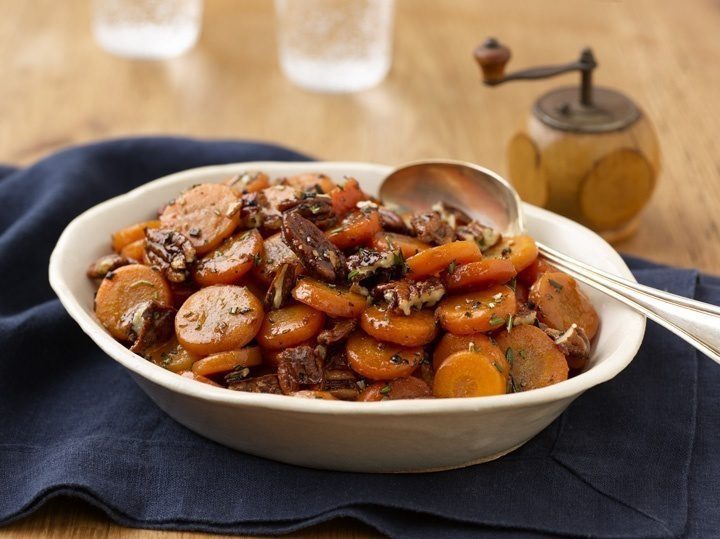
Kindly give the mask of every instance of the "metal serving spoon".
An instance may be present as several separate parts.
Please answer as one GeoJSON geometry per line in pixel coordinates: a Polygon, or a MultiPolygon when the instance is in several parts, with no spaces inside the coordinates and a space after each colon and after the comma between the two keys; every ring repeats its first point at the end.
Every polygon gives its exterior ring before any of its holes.
{"type": "MultiPolygon", "coordinates": [[[[408,210],[427,209],[440,200],[453,205],[509,236],[525,232],[521,201],[516,191],[505,179],[490,170],[474,164],[449,160],[428,160],[411,163],[396,169],[384,179],[379,192],[381,199],[408,210]]],[[[588,285],[633,308],[677,335],[720,364],[720,307],[689,299],[626,280],[569,257],[538,242],[539,253],[556,267],[588,285]]]]}

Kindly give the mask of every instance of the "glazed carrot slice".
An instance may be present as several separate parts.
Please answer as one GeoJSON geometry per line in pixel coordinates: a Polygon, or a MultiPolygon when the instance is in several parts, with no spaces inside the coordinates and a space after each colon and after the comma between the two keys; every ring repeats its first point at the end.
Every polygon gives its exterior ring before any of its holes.
{"type": "Polygon", "coordinates": [[[259,347],[255,346],[249,346],[242,349],[216,353],[194,362],[191,366],[191,370],[196,374],[204,376],[210,376],[229,372],[237,368],[248,367],[253,367],[262,364],[262,355],[259,347]]]}
{"type": "Polygon", "coordinates": [[[247,171],[242,173],[232,176],[224,181],[223,184],[229,186],[237,196],[244,194],[256,192],[264,189],[270,186],[269,177],[265,173],[258,171],[247,171]]]}
{"type": "Polygon", "coordinates": [[[339,400],[330,393],[326,391],[314,390],[302,390],[291,393],[291,396],[301,398],[313,399],[326,400],[339,400]]]}
{"type": "Polygon", "coordinates": [[[379,251],[395,251],[399,250],[406,259],[422,251],[429,249],[431,245],[411,236],[389,232],[381,231],[376,233],[372,240],[372,247],[379,251]]]}
{"type": "Polygon", "coordinates": [[[502,332],[497,337],[497,342],[511,366],[512,386],[514,391],[523,391],[548,386],[567,379],[568,375],[568,366],[565,357],[547,334],[537,327],[528,325],[522,325],[513,328],[510,332],[502,332]]]}
{"type": "Polygon", "coordinates": [[[486,259],[454,267],[451,273],[449,269],[443,276],[444,283],[447,289],[451,292],[476,288],[483,288],[491,285],[508,283],[516,274],[515,266],[508,260],[502,259],[486,259]]]}
{"type": "Polygon", "coordinates": [[[123,248],[129,244],[145,238],[145,230],[148,228],[159,228],[161,224],[159,220],[152,220],[135,224],[117,231],[111,235],[111,241],[113,250],[120,253],[123,248]]]}
{"type": "Polygon", "coordinates": [[[95,314],[103,326],[118,340],[125,341],[129,339],[129,326],[121,322],[124,315],[144,302],[153,300],[164,306],[172,306],[172,297],[169,286],[160,274],[147,266],[136,264],[119,267],[113,272],[108,273],[101,283],[95,298],[95,314]]]}
{"type": "Polygon", "coordinates": [[[132,242],[126,245],[121,249],[120,254],[125,257],[129,259],[134,260],[138,262],[143,263],[145,256],[145,239],[143,238],[132,242]]]}
{"type": "Polygon", "coordinates": [[[266,284],[270,284],[277,270],[285,263],[294,264],[299,272],[302,267],[299,260],[292,250],[284,243],[281,233],[277,233],[265,239],[259,265],[253,269],[253,275],[266,284]]]}
{"type": "Polygon", "coordinates": [[[497,285],[485,290],[447,297],[442,300],[437,310],[438,319],[443,328],[456,335],[466,335],[497,330],[507,324],[509,316],[515,314],[517,308],[514,291],[505,285],[497,285]]]}
{"type": "Polygon", "coordinates": [[[177,373],[189,370],[199,357],[190,353],[181,346],[174,336],[168,341],[155,346],[146,351],[144,358],[155,364],[173,372],[177,373]]]}
{"type": "Polygon", "coordinates": [[[427,398],[432,397],[432,392],[429,386],[422,380],[413,376],[409,377],[399,378],[385,382],[378,382],[367,387],[360,394],[357,400],[365,402],[406,399],[427,398]]]}
{"type": "Polygon", "coordinates": [[[312,188],[319,187],[322,193],[327,194],[334,190],[337,186],[327,175],[319,173],[305,173],[283,179],[283,183],[302,190],[304,191],[312,188]]]}
{"type": "Polygon", "coordinates": [[[198,263],[194,273],[194,278],[197,283],[203,286],[207,286],[215,284],[234,284],[253,267],[256,262],[260,263],[260,256],[263,246],[263,238],[255,228],[232,236],[226,240],[218,247],[209,253],[198,263]]]}
{"type": "Polygon", "coordinates": [[[508,378],[510,371],[510,367],[505,358],[503,352],[491,339],[486,336],[481,334],[460,336],[449,333],[445,333],[437,345],[433,355],[433,368],[437,371],[447,357],[457,352],[466,351],[475,351],[480,353],[487,357],[493,362],[500,367],[499,370],[508,378]]]}
{"type": "Polygon", "coordinates": [[[524,235],[517,235],[519,236],[505,237],[496,245],[484,253],[486,258],[506,259],[511,261],[517,272],[520,272],[532,264],[538,258],[538,248],[534,241],[530,236],[524,235]]]}
{"type": "Polygon", "coordinates": [[[565,331],[574,323],[583,329],[588,339],[592,339],[597,332],[599,324],[599,317],[593,306],[585,295],[579,288],[575,279],[565,273],[557,272],[549,272],[540,276],[531,288],[529,298],[537,307],[538,319],[543,323],[554,329],[565,331]]]}
{"type": "Polygon", "coordinates": [[[422,251],[410,257],[406,261],[409,271],[408,277],[418,279],[441,272],[460,265],[478,261],[483,258],[480,248],[476,242],[472,241],[455,241],[422,251]]]}
{"type": "Polygon", "coordinates": [[[360,188],[359,184],[355,178],[348,178],[342,186],[337,186],[328,193],[332,200],[332,206],[336,215],[341,218],[346,214],[356,208],[357,203],[368,198],[360,188]]]}
{"type": "Polygon", "coordinates": [[[340,249],[346,249],[357,246],[370,244],[374,235],[383,229],[379,213],[375,210],[363,211],[358,210],[348,215],[340,226],[327,232],[326,235],[331,242],[340,249]]]}
{"type": "Polygon", "coordinates": [[[258,342],[263,348],[272,349],[283,349],[295,346],[315,336],[322,330],[325,320],[325,313],[303,304],[296,304],[268,312],[256,337],[258,342]]]}
{"type": "Polygon", "coordinates": [[[175,329],[179,342],[192,353],[206,355],[241,348],[254,338],[261,326],[264,314],[261,302],[245,287],[230,285],[216,285],[201,289],[189,297],[178,311],[175,321],[175,329]]]}
{"type": "Polygon", "coordinates": [[[356,373],[373,380],[388,380],[409,376],[417,367],[425,355],[422,347],[405,348],[391,343],[381,342],[362,332],[359,331],[350,336],[346,344],[346,352],[349,365],[356,373]]]}
{"type": "Polygon", "coordinates": [[[539,257],[538,257],[525,269],[518,273],[517,278],[518,282],[523,284],[529,287],[543,274],[547,272],[555,272],[559,271],[545,260],[539,257]]]}
{"type": "Polygon", "coordinates": [[[473,397],[505,394],[507,389],[507,383],[505,375],[500,371],[497,364],[489,357],[481,352],[465,351],[459,351],[447,357],[437,371],[434,379],[433,392],[434,396],[447,398],[456,397],[473,397]]]}
{"type": "Polygon", "coordinates": [[[381,306],[369,306],[363,313],[360,320],[360,325],[365,332],[378,340],[395,343],[404,346],[421,346],[433,341],[437,333],[436,323],[434,313],[430,310],[413,311],[409,316],[394,313],[381,306]]]}
{"type": "Polygon", "coordinates": [[[334,317],[355,318],[361,315],[366,305],[366,297],[339,286],[323,282],[312,278],[301,278],[292,291],[292,296],[298,301],[334,317]]]}
{"type": "Polygon", "coordinates": [[[219,384],[204,376],[196,374],[189,370],[183,372],[177,373],[186,378],[197,381],[205,384],[217,387],[223,387],[219,384]]]}
{"type": "Polygon", "coordinates": [[[186,191],[171,203],[167,205],[160,216],[160,221],[163,227],[172,229],[185,235],[194,247],[198,255],[203,255],[221,244],[223,240],[231,235],[239,223],[238,199],[230,187],[220,184],[201,184],[186,191]]]}

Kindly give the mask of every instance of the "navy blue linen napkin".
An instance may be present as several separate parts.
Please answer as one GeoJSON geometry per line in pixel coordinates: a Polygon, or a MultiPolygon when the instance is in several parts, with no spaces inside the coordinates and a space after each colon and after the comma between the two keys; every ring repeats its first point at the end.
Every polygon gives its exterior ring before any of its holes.
{"type": "MultiPolygon", "coordinates": [[[[76,496],[100,508],[112,519],[127,526],[226,533],[282,534],[341,516],[358,519],[393,537],[451,537],[574,535],[605,537],[717,536],[720,532],[720,458],[720,367],[651,322],[639,356],[614,380],[593,389],[575,401],[558,420],[522,448],[494,462],[454,471],[422,475],[358,474],[310,470],[239,453],[202,438],[174,422],[153,405],[118,364],[98,350],[65,313],[46,282],[47,257],[62,229],[75,215],[98,202],[160,176],[200,165],[250,160],[306,160],[304,156],[282,148],[257,143],[207,142],[170,138],[143,138],[111,141],[63,151],[24,169],[0,168],[0,402],[0,525],[28,515],[55,495],[76,496]]],[[[627,259],[637,278],[646,284],[716,304],[720,303],[720,280],[688,271],[627,259]]]]}

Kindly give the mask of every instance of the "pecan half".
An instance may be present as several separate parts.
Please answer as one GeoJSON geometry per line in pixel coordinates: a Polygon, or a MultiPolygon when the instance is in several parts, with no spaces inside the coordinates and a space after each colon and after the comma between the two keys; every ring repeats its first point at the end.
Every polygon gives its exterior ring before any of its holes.
{"type": "Polygon", "coordinates": [[[342,341],[344,341],[356,328],[358,323],[356,319],[329,319],[328,327],[321,331],[317,337],[317,343],[324,345],[328,345],[342,341]]]}
{"type": "Polygon", "coordinates": [[[290,211],[296,212],[313,223],[321,229],[326,230],[336,225],[339,220],[333,209],[332,203],[330,198],[325,196],[309,196],[305,193],[306,197],[291,208],[290,211]]]}
{"type": "Polygon", "coordinates": [[[86,271],[87,276],[92,279],[102,279],[109,273],[120,267],[134,263],[129,258],[115,254],[109,254],[101,257],[91,264],[86,271]]]}
{"type": "Polygon", "coordinates": [[[289,394],[299,390],[302,386],[306,386],[320,384],[323,379],[322,361],[311,346],[304,345],[287,349],[279,354],[277,372],[280,387],[284,394],[289,394]]]}
{"type": "Polygon", "coordinates": [[[120,323],[127,328],[130,339],[133,343],[129,350],[142,356],[150,348],[155,345],[166,341],[174,335],[174,326],[175,310],[151,300],[141,303],[134,309],[124,314],[120,323]]]}
{"type": "Polygon", "coordinates": [[[461,209],[442,201],[433,205],[432,209],[438,212],[445,221],[453,228],[469,224],[473,219],[461,209]]]}
{"type": "Polygon", "coordinates": [[[415,214],[411,220],[412,227],[416,235],[420,240],[437,245],[445,244],[454,241],[455,237],[455,231],[442,217],[440,213],[436,211],[420,213],[415,214]]]}
{"type": "Polygon", "coordinates": [[[269,374],[261,376],[232,382],[228,385],[228,389],[254,393],[283,394],[279,384],[278,376],[274,374],[269,374]]]}
{"type": "Polygon", "coordinates": [[[145,232],[146,240],[146,253],[151,266],[162,273],[169,281],[177,283],[186,281],[189,277],[192,267],[196,260],[195,250],[188,238],[178,232],[168,229],[152,229],[148,228],[145,232]]]}
{"type": "Polygon", "coordinates": [[[322,231],[311,222],[295,212],[289,212],[283,215],[282,234],[283,240],[297,256],[307,272],[325,281],[333,282],[344,279],[346,273],[345,258],[342,252],[330,242],[322,231]]]}
{"type": "Polygon", "coordinates": [[[459,226],[456,231],[458,238],[462,240],[466,240],[475,241],[480,247],[483,253],[498,243],[502,238],[501,234],[496,230],[477,221],[473,221],[468,224],[463,226],[459,226]]]}
{"type": "Polygon", "coordinates": [[[375,286],[373,293],[375,297],[386,301],[389,309],[397,312],[401,312],[407,316],[411,313],[412,309],[420,309],[426,306],[433,306],[442,298],[445,293],[445,288],[440,279],[430,276],[427,280],[413,281],[405,279],[375,286]]]}
{"type": "Polygon", "coordinates": [[[377,251],[373,249],[364,248],[360,248],[356,253],[348,257],[346,263],[348,271],[348,278],[352,281],[360,281],[374,274],[381,269],[387,269],[393,267],[398,262],[402,262],[392,251],[377,251]]]}
{"type": "Polygon", "coordinates": [[[590,342],[583,329],[573,323],[568,329],[564,332],[547,327],[543,324],[541,327],[554,341],[558,347],[568,359],[568,362],[571,368],[581,368],[589,358],[590,352],[590,342]]]}
{"type": "Polygon", "coordinates": [[[382,228],[386,231],[404,234],[408,234],[410,231],[408,227],[400,215],[394,211],[382,206],[379,206],[378,210],[381,220],[382,228]]]}
{"type": "Polygon", "coordinates": [[[265,296],[264,302],[267,309],[280,309],[287,301],[290,297],[291,291],[295,284],[296,276],[296,269],[294,264],[285,263],[281,265],[275,274],[265,296]]]}

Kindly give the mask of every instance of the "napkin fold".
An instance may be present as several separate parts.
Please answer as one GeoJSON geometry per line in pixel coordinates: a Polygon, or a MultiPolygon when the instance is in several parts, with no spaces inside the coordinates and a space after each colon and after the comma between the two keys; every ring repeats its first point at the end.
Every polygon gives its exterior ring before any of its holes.
{"type": "MultiPolygon", "coordinates": [[[[24,169],[0,167],[0,353],[0,525],[26,516],[55,496],[76,496],[100,508],[113,520],[132,527],[226,533],[281,534],[339,517],[353,517],[392,537],[475,537],[565,535],[641,537],[715,536],[720,533],[720,458],[720,367],[651,322],[638,357],[613,380],[587,391],[555,422],[520,449],[496,461],[459,470],[420,475],[362,474],[310,470],[236,452],[196,435],[170,419],[145,396],[119,364],[103,354],[66,314],[47,283],[47,259],[61,231],[74,216],[95,204],[165,174],[202,165],[255,160],[308,160],[305,156],[281,147],[258,143],[160,138],[140,138],[109,141],[65,150],[24,169]]],[[[708,302],[720,304],[720,280],[691,270],[671,269],[628,257],[628,263],[640,282],[708,302]]]]}

